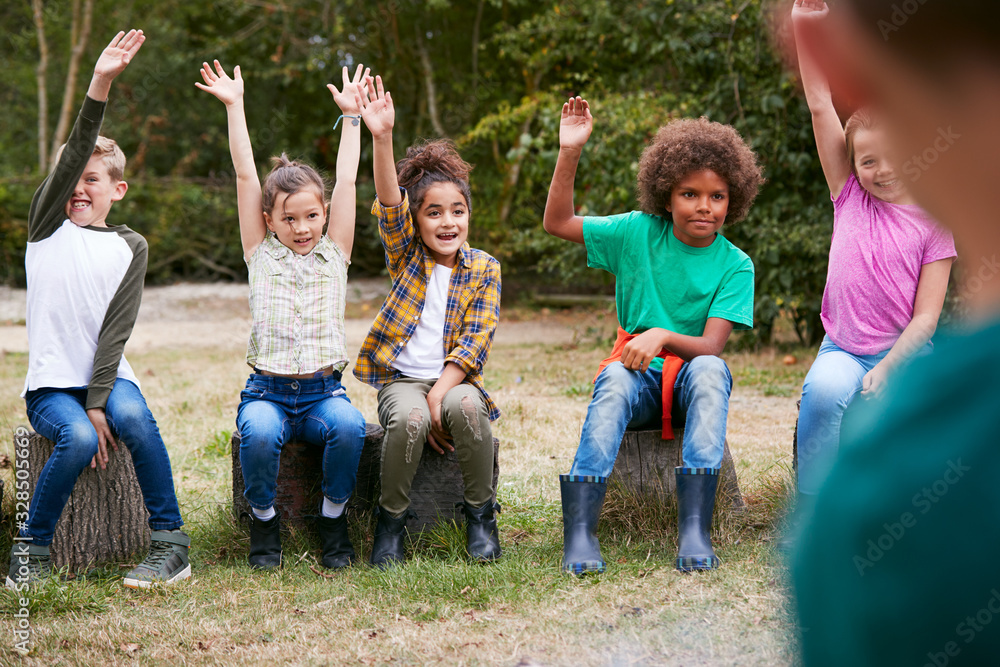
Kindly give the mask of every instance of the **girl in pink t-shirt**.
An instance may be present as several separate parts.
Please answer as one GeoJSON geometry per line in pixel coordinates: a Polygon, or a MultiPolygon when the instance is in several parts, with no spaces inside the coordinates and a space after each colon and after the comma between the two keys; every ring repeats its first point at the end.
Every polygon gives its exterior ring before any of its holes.
{"type": "MultiPolygon", "coordinates": [[[[865,109],[855,112],[843,127],[833,105],[829,85],[803,48],[799,50],[799,65],[820,159],[834,204],[834,228],[821,315],[826,335],[803,386],[797,438],[799,496],[816,494],[837,453],[843,412],[858,392],[865,396],[880,396],[895,370],[914,354],[929,347],[945,298],[951,265],[956,253],[951,234],[936,225],[912,199],[906,179],[919,177],[913,165],[899,163],[891,153],[877,116],[865,109]]],[[[825,19],[828,9],[824,1],[796,0],[792,12],[792,26],[798,40],[803,23],[825,19]]]]}

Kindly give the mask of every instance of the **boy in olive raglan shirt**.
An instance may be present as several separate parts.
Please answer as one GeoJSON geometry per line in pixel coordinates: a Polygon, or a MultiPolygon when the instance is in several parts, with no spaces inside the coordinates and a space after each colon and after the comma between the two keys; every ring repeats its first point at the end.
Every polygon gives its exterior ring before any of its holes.
{"type": "Polygon", "coordinates": [[[130,450],[152,529],[150,553],[142,563],[126,575],[124,585],[137,588],[189,578],[188,536],[179,529],[182,525],[166,449],[123,351],[138,314],[147,259],[147,244],[141,236],[124,226],[108,227],[105,219],[113,203],[123,198],[128,185],[122,180],[125,158],[116,143],[98,135],[111,82],[128,64],[146,39],[141,30],[118,34],[101,54],[77,122],[52,171],[34,195],[29,214],[29,236],[25,262],[28,283],[27,320],[29,343],[29,367],[23,394],[31,427],[56,444],[36,482],[26,524],[22,527],[12,549],[6,587],[21,590],[51,575],[49,549],[56,525],[80,473],[88,465],[105,467],[108,457],[106,446],[118,437],[130,450]]]}
{"type": "Polygon", "coordinates": [[[544,214],[544,229],[555,236],[586,245],[589,266],[606,270],[616,275],[616,306],[620,326],[612,354],[599,365],[593,394],[570,475],[560,475],[564,528],[563,570],[577,575],[606,569],[595,532],[606,488],[626,428],[661,427],[664,439],[673,439],[672,423],[684,423],[683,466],[676,468],[679,549],[675,567],[682,571],[712,569],[720,565],[708,538],[724,447],[732,377],[719,356],[733,328],[748,329],[752,326],[754,271],[749,257],[718,233],[725,222],[744,218],[763,179],[754,153],[732,127],[702,119],[675,120],[662,127],[641,157],[637,189],[642,210],[608,217],[582,217],[574,213],[573,192],[577,163],[594,124],[588,103],[577,96],[564,104],[560,128],[560,150],[544,214]]]}

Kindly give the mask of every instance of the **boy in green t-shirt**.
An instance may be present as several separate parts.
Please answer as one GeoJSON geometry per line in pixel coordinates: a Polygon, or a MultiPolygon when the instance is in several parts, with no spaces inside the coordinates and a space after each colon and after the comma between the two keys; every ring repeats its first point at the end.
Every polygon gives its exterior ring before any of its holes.
{"type": "Polygon", "coordinates": [[[717,232],[727,220],[737,221],[745,217],[763,179],[754,153],[732,127],[702,119],[676,120],[663,127],[642,155],[638,180],[641,211],[606,217],[575,216],[573,196],[576,167],[594,124],[588,103],[577,96],[563,105],[560,129],[560,150],[544,214],[544,229],[557,237],[587,245],[588,265],[616,275],[616,302],[620,328],[612,354],[600,366],[571,474],[560,476],[564,526],[563,571],[578,574],[605,569],[595,531],[606,488],[626,428],[662,426],[665,439],[673,439],[672,420],[685,425],[682,467],[675,468],[679,510],[679,550],[676,566],[681,571],[712,569],[719,565],[708,537],[723,452],[732,378],[720,355],[731,330],[752,328],[754,271],[751,259],[717,232]]]}

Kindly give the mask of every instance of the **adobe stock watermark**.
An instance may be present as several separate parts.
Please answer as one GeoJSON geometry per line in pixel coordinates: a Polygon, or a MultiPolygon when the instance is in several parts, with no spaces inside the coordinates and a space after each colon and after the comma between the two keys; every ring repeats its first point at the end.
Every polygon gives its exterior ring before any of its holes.
{"type": "Polygon", "coordinates": [[[903,0],[902,2],[892,5],[892,11],[888,20],[882,18],[878,21],[877,25],[884,40],[888,41],[891,34],[901,29],[906,23],[928,0],[903,0]]]}
{"type": "MultiPolygon", "coordinates": [[[[956,625],[955,633],[967,645],[974,641],[978,634],[984,631],[1000,613],[1000,591],[993,587],[990,591],[990,596],[983,607],[974,614],[968,616],[956,625]]],[[[945,667],[962,652],[958,641],[948,641],[940,651],[927,653],[928,660],[923,667],[945,667]]]]}
{"type": "Polygon", "coordinates": [[[938,135],[934,140],[931,145],[918,155],[911,156],[902,166],[903,172],[914,182],[918,181],[938,160],[942,154],[950,149],[961,136],[953,130],[952,125],[945,128],[938,128],[938,135]]]}
{"type": "MultiPolygon", "coordinates": [[[[902,513],[897,521],[883,523],[884,532],[876,538],[867,540],[868,548],[864,555],[854,554],[853,562],[860,576],[864,576],[865,570],[872,567],[905,536],[906,532],[917,524],[918,516],[908,511],[902,513]]],[[[927,514],[971,468],[962,464],[961,459],[947,462],[947,467],[941,477],[928,486],[924,487],[912,497],[911,502],[914,508],[918,510],[920,515],[927,514]]]]}
{"type": "Polygon", "coordinates": [[[28,457],[29,433],[25,427],[16,427],[15,432],[15,519],[19,534],[15,535],[12,556],[18,556],[18,569],[12,573],[13,589],[19,596],[17,601],[18,609],[13,615],[14,620],[13,633],[15,651],[23,655],[29,654],[31,647],[31,627],[29,609],[29,600],[26,596],[29,585],[28,581],[29,577],[28,554],[32,538],[20,536],[20,530],[24,528],[28,515],[30,496],[29,464],[28,457]]]}

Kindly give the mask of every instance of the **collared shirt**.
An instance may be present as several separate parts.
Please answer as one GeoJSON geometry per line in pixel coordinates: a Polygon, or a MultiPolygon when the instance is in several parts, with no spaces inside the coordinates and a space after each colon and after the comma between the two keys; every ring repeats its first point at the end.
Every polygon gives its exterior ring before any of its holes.
{"type": "Polygon", "coordinates": [[[252,326],[246,361],[252,367],[278,374],[309,374],[331,365],[339,372],[347,366],[344,321],[348,260],[339,247],[324,234],[311,252],[302,256],[280,243],[273,234],[269,233],[247,261],[249,274],[252,326]]]}
{"type": "MultiPolygon", "coordinates": [[[[435,262],[417,235],[406,192],[402,187],[403,202],[393,207],[385,207],[376,199],[371,212],[378,217],[381,240],[386,253],[386,262],[393,286],[361,347],[354,371],[356,377],[367,384],[379,387],[403,375],[391,365],[414,331],[424,308],[427,285],[435,262]]],[[[473,385],[483,394],[491,421],[500,417],[499,409],[486,392],[483,382],[482,370],[488,358],[499,317],[501,284],[500,263],[492,256],[465,243],[459,250],[448,291],[443,343],[446,363],[455,363],[467,373],[464,382],[473,385]]]]}

